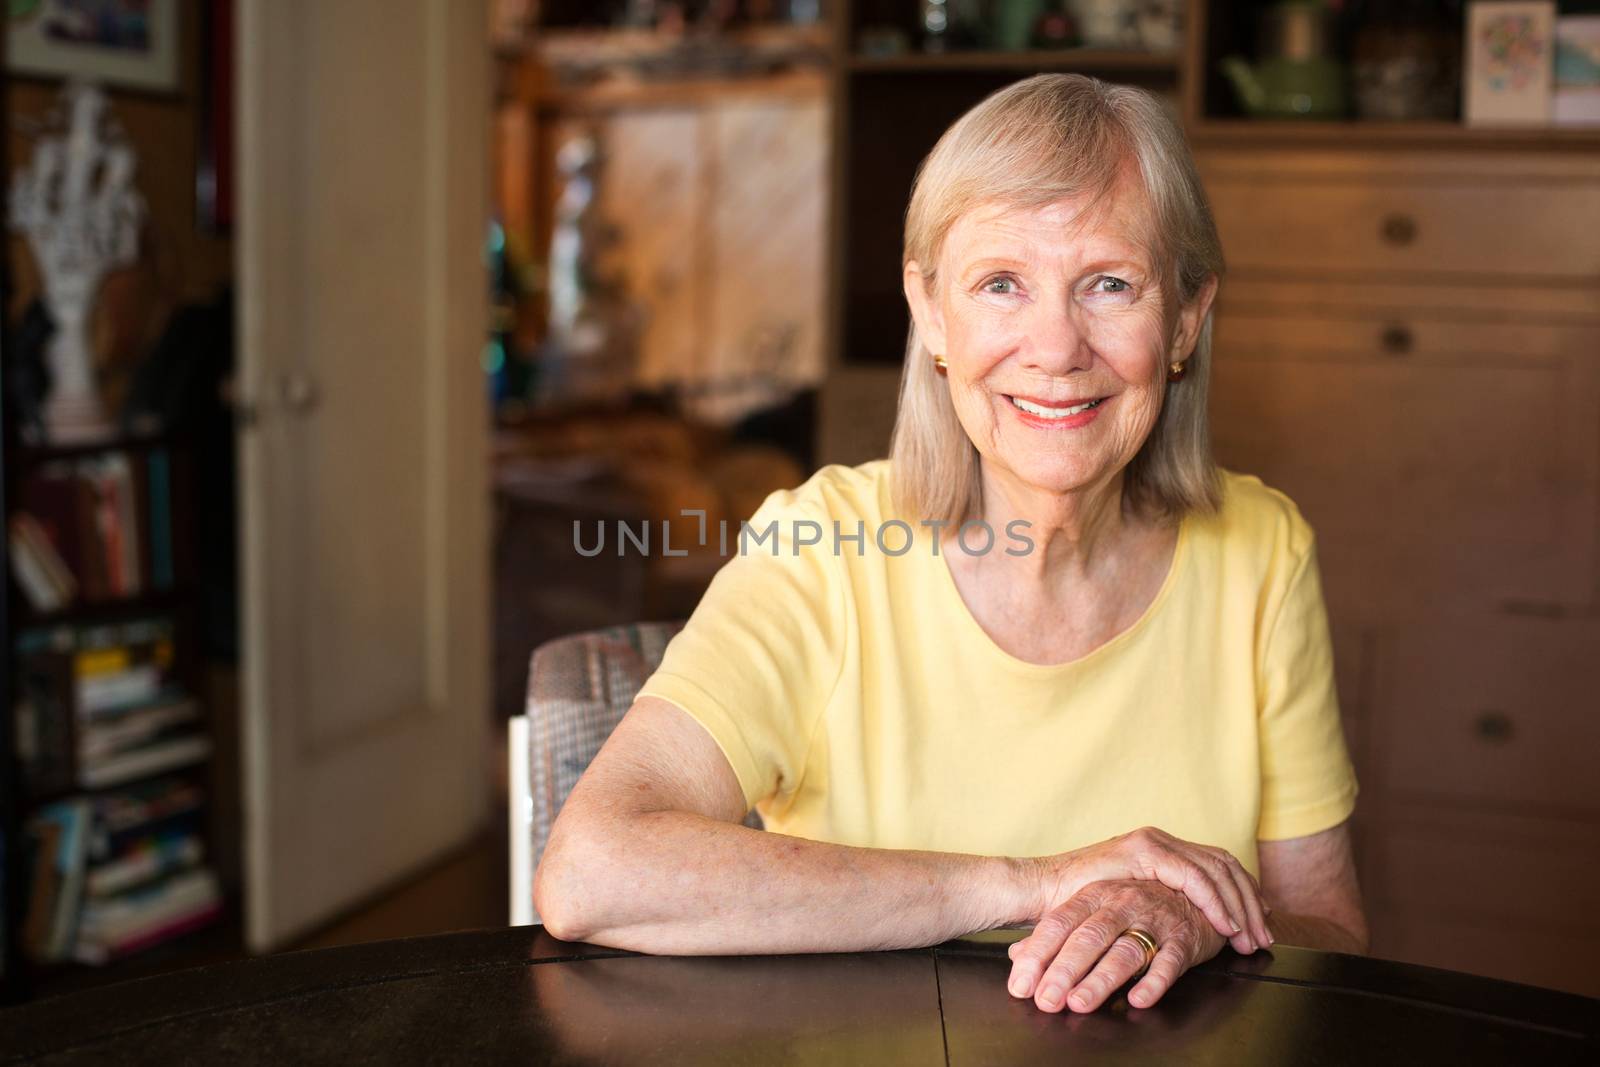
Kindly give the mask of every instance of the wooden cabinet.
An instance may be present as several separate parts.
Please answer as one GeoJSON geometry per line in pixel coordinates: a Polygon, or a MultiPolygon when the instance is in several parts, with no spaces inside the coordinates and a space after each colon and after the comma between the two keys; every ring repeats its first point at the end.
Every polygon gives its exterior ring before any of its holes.
{"type": "Polygon", "coordinates": [[[885,20],[877,6],[842,2],[834,8],[841,63],[834,87],[836,202],[830,275],[834,365],[823,391],[820,450],[825,461],[862,462],[886,450],[907,323],[899,288],[900,226],[914,170],[948,123],[987,92],[1032,72],[1066,70],[1147,86],[1171,99],[1185,120],[1229,263],[1214,315],[1213,433],[1219,461],[1288,492],[1317,530],[1347,736],[1362,786],[1355,841],[1379,955],[1598,994],[1594,884],[1600,870],[1600,776],[1588,767],[1599,745],[1600,624],[1600,131],[1575,128],[1473,128],[1455,122],[1253,121],[1238,114],[1217,60],[1253,48],[1260,4],[1191,0],[1183,53],[1165,57],[1086,52],[852,56],[858,32],[885,20]]]}
{"type": "MultiPolygon", "coordinates": [[[[1353,305],[1301,310],[1269,304],[1243,279],[1228,284],[1215,325],[1214,432],[1221,457],[1289,493],[1318,527],[1325,568],[1340,579],[1329,595],[1384,613],[1431,613],[1442,607],[1578,609],[1593,602],[1600,531],[1600,324],[1551,324],[1544,316],[1526,321],[1477,318],[1472,307],[1411,313],[1353,305]]],[[[1496,290],[1515,307],[1515,288],[1496,290]]]]}
{"type": "Polygon", "coordinates": [[[1600,979],[1579,962],[1600,948],[1600,780],[1591,767],[1600,738],[1600,242],[1572,236],[1600,232],[1600,154],[1424,152],[1202,146],[1198,154],[1230,266],[1214,319],[1213,428],[1219,460],[1287,491],[1316,528],[1339,665],[1339,688],[1362,791],[1356,822],[1357,850],[1377,955],[1599,994],[1600,979]]]}

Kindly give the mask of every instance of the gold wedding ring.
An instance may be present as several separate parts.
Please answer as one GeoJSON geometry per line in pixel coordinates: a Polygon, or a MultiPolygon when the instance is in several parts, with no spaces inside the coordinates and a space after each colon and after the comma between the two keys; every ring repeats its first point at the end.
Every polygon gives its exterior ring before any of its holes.
{"type": "Polygon", "coordinates": [[[1158,952],[1158,944],[1152,935],[1143,929],[1135,928],[1129,928],[1120,935],[1130,938],[1139,944],[1144,952],[1145,958],[1140,973],[1148,969],[1158,952]]]}

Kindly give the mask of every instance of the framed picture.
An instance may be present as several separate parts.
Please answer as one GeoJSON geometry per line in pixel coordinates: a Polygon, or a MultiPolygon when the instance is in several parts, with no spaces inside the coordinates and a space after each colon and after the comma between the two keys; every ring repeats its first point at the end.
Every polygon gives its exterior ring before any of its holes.
{"type": "Polygon", "coordinates": [[[1552,108],[1552,122],[1557,125],[1600,125],[1600,14],[1558,17],[1556,29],[1555,64],[1555,84],[1552,108]]]}
{"type": "Polygon", "coordinates": [[[1547,124],[1550,120],[1553,71],[1553,46],[1556,4],[1547,0],[1513,0],[1509,2],[1478,2],[1470,3],[1465,48],[1466,91],[1463,117],[1469,125],[1547,124]]]}
{"type": "Polygon", "coordinates": [[[6,33],[6,65],[12,74],[88,79],[104,85],[173,92],[179,85],[179,33],[177,0],[9,0],[6,33]]]}

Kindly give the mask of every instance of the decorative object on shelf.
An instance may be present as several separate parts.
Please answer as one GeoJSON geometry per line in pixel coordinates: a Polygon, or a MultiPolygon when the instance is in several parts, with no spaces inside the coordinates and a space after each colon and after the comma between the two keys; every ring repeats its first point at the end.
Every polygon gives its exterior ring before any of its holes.
{"type": "Polygon", "coordinates": [[[564,187],[555,209],[556,217],[551,239],[549,276],[549,338],[540,375],[538,400],[546,405],[582,401],[602,402],[622,399],[630,387],[635,369],[640,322],[637,306],[628,298],[625,282],[601,269],[602,249],[618,238],[600,216],[595,199],[604,161],[598,137],[588,132],[569,139],[557,153],[556,166],[564,187]]]}
{"type": "Polygon", "coordinates": [[[926,52],[935,53],[975,48],[983,36],[982,20],[974,0],[921,0],[919,22],[922,32],[921,48],[926,52]]]}
{"type": "Polygon", "coordinates": [[[1181,48],[1183,21],[1183,0],[1142,0],[1137,6],[1135,21],[1139,45],[1153,53],[1176,53],[1181,48]]]}
{"type": "Polygon", "coordinates": [[[1075,22],[1064,10],[1052,9],[1044,12],[1033,25],[1032,46],[1037,49],[1049,49],[1073,47],[1079,43],[1079,36],[1075,22]]]}
{"type": "Polygon", "coordinates": [[[142,4],[122,0],[11,0],[6,35],[6,65],[9,73],[77,78],[147,90],[172,91],[178,87],[178,60],[179,32],[177,0],[146,0],[142,4]]]}
{"type": "Polygon", "coordinates": [[[1009,51],[1021,51],[1030,47],[1034,26],[1047,7],[1047,0],[997,0],[993,17],[992,43],[997,49],[1009,51]]]}
{"type": "Polygon", "coordinates": [[[910,50],[909,39],[905,31],[899,27],[890,25],[866,26],[857,32],[856,49],[860,55],[870,57],[882,57],[903,55],[910,50]]]}
{"type": "Polygon", "coordinates": [[[56,329],[47,343],[46,360],[51,381],[42,416],[45,437],[52,442],[77,443],[106,439],[113,431],[98,394],[88,332],[89,313],[105,273],[132,263],[136,255],[140,228],[145,214],[144,201],[133,185],[136,156],[108,115],[105,95],[93,85],[74,83],[63,91],[64,112],[69,117],[65,130],[39,137],[31,164],[17,172],[12,188],[11,226],[25,236],[42,279],[44,302],[56,329]]]}
{"type": "Polygon", "coordinates": [[[1090,47],[1114,49],[1131,47],[1138,43],[1138,32],[1134,25],[1135,7],[1133,0],[1070,0],[1069,10],[1075,21],[1081,42],[1090,47]]]}
{"type": "Polygon", "coordinates": [[[1363,6],[1356,22],[1352,52],[1352,78],[1354,102],[1359,118],[1374,120],[1454,120],[1459,104],[1461,51],[1459,5],[1428,0],[1376,0],[1363,6]]]}
{"type": "Polygon", "coordinates": [[[1600,15],[1566,16],[1557,19],[1554,67],[1555,82],[1552,97],[1551,122],[1556,125],[1600,125],[1600,15]]]}
{"type": "Polygon", "coordinates": [[[1253,66],[1237,55],[1221,60],[1222,72],[1231,80],[1244,110],[1254,117],[1327,119],[1343,117],[1347,110],[1345,94],[1345,68],[1332,54],[1336,31],[1334,11],[1320,0],[1282,0],[1263,11],[1260,22],[1261,42],[1258,62],[1253,66]]]}
{"type": "Polygon", "coordinates": [[[1556,4],[1547,0],[1514,0],[1510,2],[1478,0],[1469,6],[1465,52],[1466,83],[1463,118],[1470,125],[1541,125],[1550,121],[1556,4]]]}

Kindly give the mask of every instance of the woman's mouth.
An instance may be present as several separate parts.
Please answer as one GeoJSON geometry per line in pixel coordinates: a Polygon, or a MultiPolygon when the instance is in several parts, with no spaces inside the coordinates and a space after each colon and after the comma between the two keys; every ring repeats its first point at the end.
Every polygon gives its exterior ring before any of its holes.
{"type": "Polygon", "coordinates": [[[1104,397],[1085,400],[1069,401],[1062,404],[1047,404],[1014,396],[1006,397],[1018,410],[1036,418],[1051,421],[1065,420],[1093,411],[1110,398],[1104,397]]]}

